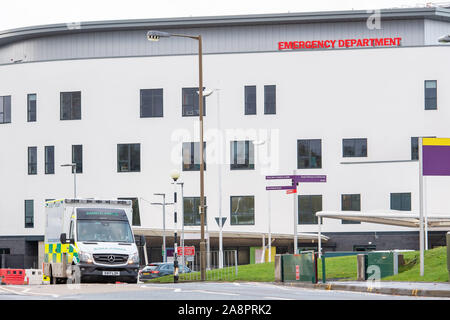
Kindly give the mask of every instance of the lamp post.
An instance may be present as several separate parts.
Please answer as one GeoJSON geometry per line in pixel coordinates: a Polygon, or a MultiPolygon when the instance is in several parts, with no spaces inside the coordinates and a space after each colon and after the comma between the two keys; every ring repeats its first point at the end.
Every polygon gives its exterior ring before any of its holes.
{"type": "Polygon", "coordinates": [[[201,35],[195,36],[180,34],[172,34],[167,32],[155,31],[147,31],[147,39],[150,41],[159,41],[160,38],[177,37],[188,38],[193,39],[198,41],[199,77],[199,88],[198,92],[199,98],[199,112],[200,134],[200,157],[201,161],[200,166],[200,206],[201,228],[200,255],[200,262],[201,280],[204,281],[206,277],[206,256],[205,252],[206,247],[205,240],[205,217],[204,194],[204,167],[203,122],[203,77],[202,54],[202,39],[201,35]]]}
{"type": "Polygon", "coordinates": [[[163,193],[154,193],[154,195],[162,196],[163,198],[163,202],[161,203],[149,203],[152,205],[161,205],[163,209],[163,250],[163,262],[167,262],[166,242],[166,238],[165,231],[166,230],[165,225],[165,206],[173,204],[174,203],[166,203],[165,200],[165,194],[163,193]]]}
{"type": "MultiPolygon", "coordinates": [[[[268,191],[268,197],[267,195],[268,202],[267,207],[268,205],[268,262],[271,262],[271,241],[272,243],[271,236],[271,193],[272,192],[268,191]]],[[[256,146],[258,147],[263,145],[267,142],[264,140],[253,140],[252,143],[256,146]]],[[[264,245],[263,252],[263,258],[265,254],[265,247],[264,245]]],[[[269,143],[267,143],[267,148],[269,148],[269,143]]]]}
{"type": "Polygon", "coordinates": [[[73,163],[69,164],[64,164],[60,166],[63,167],[72,167],[72,171],[74,175],[74,198],[75,200],[77,196],[76,193],[76,167],[77,167],[76,163],[73,163]]]}
{"type": "Polygon", "coordinates": [[[174,283],[178,282],[179,265],[178,265],[177,244],[177,231],[178,233],[177,226],[177,191],[176,189],[177,183],[176,183],[180,175],[180,174],[177,170],[173,170],[171,173],[171,178],[173,179],[174,191],[174,202],[173,200],[174,207],[174,283]]]}
{"type": "Polygon", "coordinates": [[[184,248],[184,189],[184,182],[178,182],[177,185],[181,185],[181,216],[182,232],[181,237],[182,255],[182,264],[183,268],[180,270],[184,270],[185,263],[184,248]]]}

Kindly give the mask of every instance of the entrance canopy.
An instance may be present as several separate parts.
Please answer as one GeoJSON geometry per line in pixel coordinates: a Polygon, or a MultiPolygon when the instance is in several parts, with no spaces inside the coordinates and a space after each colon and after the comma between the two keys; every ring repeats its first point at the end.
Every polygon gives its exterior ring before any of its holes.
{"type": "MultiPolygon", "coordinates": [[[[420,226],[419,213],[404,213],[404,211],[390,210],[385,211],[371,212],[349,211],[320,211],[316,213],[317,217],[348,220],[388,225],[392,225],[406,227],[419,228],[420,226]]],[[[436,215],[426,215],[424,218],[427,224],[428,228],[450,228],[450,214],[442,214],[436,215]]]]}
{"type": "MultiPolygon", "coordinates": [[[[260,239],[264,236],[267,237],[267,233],[253,232],[224,231],[223,231],[223,238],[246,239],[260,239]]],[[[162,229],[146,228],[133,226],[133,231],[135,235],[153,236],[162,237],[164,232],[162,229]]],[[[298,233],[298,239],[302,241],[309,241],[313,242],[317,241],[318,237],[317,233],[298,233]]],[[[184,230],[184,234],[186,238],[195,239],[200,239],[200,232],[192,230],[184,230]]],[[[293,239],[293,234],[286,234],[272,233],[271,235],[272,239],[293,239]]],[[[219,231],[209,231],[209,236],[212,238],[219,238],[219,231]]],[[[171,229],[166,229],[165,232],[166,236],[172,236],[175,230],[171,229]]],[[[321,241],[326,242],[330,238],[321,234],[321,241]]],[[[178,236],[181,236],[181,230],[178,230],[178,236]]],[[[207,238],[208,232],[205,232],[205,238],[207,238]]]]}

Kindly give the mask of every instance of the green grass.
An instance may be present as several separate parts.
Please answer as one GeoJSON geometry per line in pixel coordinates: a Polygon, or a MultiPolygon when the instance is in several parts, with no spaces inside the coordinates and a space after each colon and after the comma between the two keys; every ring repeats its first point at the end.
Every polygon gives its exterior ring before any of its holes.
{"type": "MultiPolygon", "coordinates": [[[[235,273],[235,268],[225,268],[220,271],[219,270],[207,271],[206,275],[207,281],[239,281],[262,282],[273,282],[275,279],[274,262],[269,263],[244,265],[238,266],[238,273],[236,277],[235,273]]],[[[192,272],[194,273],[180,274],[179,281],[188,280],[200,280],[200,272],[192,272]]],[[[173,282],[173,275],[170,275],[150,280],[145,282],[153,282],[166,283],[173,282]]]]}
{"type": "MultiPolygon", "coordinates": [[[[448,282],[446,246],[425,251],[425,258],[424,277],[420,277],[419,255],[419,251],[407,252],[403,253],[405,262],[405,265],[399,267],[399,274],[394,276],[384,278],[381,280],[390,281],[413,281],[436,282],[448,282]]],[[[274,262],[270,263],[244,265],[238,266],[238,275],[234,276],[234,268],[224,268],[221,274],[216,270],[207,272],[207,281],[231,281],[274,282],[274,262]]],[[[327,281],[336,280],[357,280],[357,256],[332,257],[326,259],[326,277],[327,281]]],[[[199,272],[190,274],[180,274],[180,281],[184,280],[200,280],[199,272]]],[[[148,282],[159,282],[164,283],[173,282],[173,276],[167,276],[151,280],[148,282]]],[[[320,282],[322,279],[322,264],[319,258],[318,269],[318,276],[320,282]]]]}
{"type": "Polygon", "coordinates": [[[447,282],[449,279],[447,268],[447,256],[446,247],[439,247],[437,248],[425,251],[424,258],[424,276],[420,277],[420,257],[418,251],[404,253],[405,265],[403,266],[399,266],[399,274],[389,277],[383,278],[383,280],[396,281],[412,281],[435,282],[447,282]]]}

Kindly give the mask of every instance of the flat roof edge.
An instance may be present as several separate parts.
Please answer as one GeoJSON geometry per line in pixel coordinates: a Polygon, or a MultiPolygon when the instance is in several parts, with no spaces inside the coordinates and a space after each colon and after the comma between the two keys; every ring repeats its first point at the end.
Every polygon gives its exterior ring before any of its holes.
{"type": "MultiPolygon", "coordinates": [[[[351,21],[361,21],[365,20],[374,14],[375,10],[368,10],[326,11],[316,12],[284,13],[218,16],[214,16],[138,19],[94,21],[52,24],[26,27],[0,31],[0,45],[3,45],[26,39],[48,36],[101,31],[110,31],[155,28],[169,29],[174,28],[214,27],[221,26],[276,24],[328,22],[351,21]]],[[[425,19],[446,20],[450,22],[450,9],[438,7],[430,8],[415,8],[383,9],[377,10],[380,14],[382,19],[392,20],[407,19],[425,19]]]]}

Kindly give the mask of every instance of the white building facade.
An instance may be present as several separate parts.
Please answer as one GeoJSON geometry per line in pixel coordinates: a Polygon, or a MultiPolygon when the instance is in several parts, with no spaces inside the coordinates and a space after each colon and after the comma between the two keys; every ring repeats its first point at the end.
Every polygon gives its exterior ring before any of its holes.
{"type": "MultiPolygon", "coordinates": [[[[438,43],[439,37],[450,32],[450,10],[441,8],[381,10],[379,24],[369,24],[375,13],[362,11],[117,21],[31,27],[0,32],[0,254],[38,256],[45,228],[44,201],[74,196],[73,176],[70,169],[60,165],[77,162],[79,171],[76,176],[78,198],[135,198],[134,228],[147,236],[150,260],[161,260],[162,207],[149,204],[162,200],[153,193],[167,193],[166,202],[172,202],[171,170],[179,169],[184,187],[185,231],[198,231],[199,163],[198,145],[199,137],[198,106],[195,102],[198,85],[197,42],[191,39],[163,38],[157,43],[146,40],[147,30],[159,30],[174,33],[203,35],[204,86],[214,92],[205,99],[205,126],[206,156],[205,189],[208,231],[218,233],[215,217],[227,217],[223,230],[225,247],[241,250],[240,263],[250,263],[249,246],[261,246],[261,238],[269,233],[269,210],[273,246],[283,252],[292,250],[294,227],[294,196],[283,191],[270,191],[270,202],[265,186],[290,184],[288,180],[266,180],[266,175],[327,175],[327,183],[302,183],[298,189],[298,232],[315,234],[318,230],[314,214],[317,210],[401,211],[419,212],[419,176],[417,156],[417,136],[450,137],[450,86],[449,47],[438,43]],[[380,46],[321,48],[294,48],[280,51],[279,42],[380,39],[402,39],[380,46]],[[232,234],[250,234],[234,240],[232,234]]],[[[418,249],[418,230],[369,223],[351,224],[326,218],[321,231],[330,238],[324,245],[325,250],[418,249]]],[[[450,177],[426,177],[426,211],[431,214],[449,214],[450,177]]],[[[445,230],[430,231],[430,246],[442,244],[445,230]]],[[[173,208],[169,205],[165,210],[168,235],[173,231],[173,208]]],[[[317,247],[316,243],[299,241],[299,248],[317,247]]],[[[211,236],[211,247],[218,248],[217,236],[211,236]]]]}

